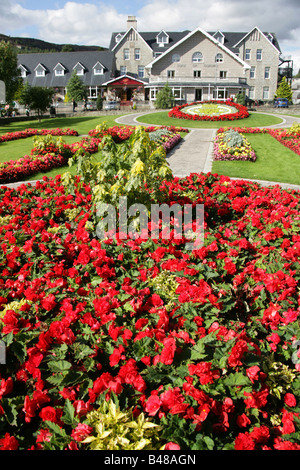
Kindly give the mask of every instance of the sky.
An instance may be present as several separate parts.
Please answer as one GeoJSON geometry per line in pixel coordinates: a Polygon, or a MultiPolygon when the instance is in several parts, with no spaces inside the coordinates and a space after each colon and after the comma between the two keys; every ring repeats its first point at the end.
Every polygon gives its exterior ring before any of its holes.
{"type": "Polygon", "coordinates": [[[70,44],[93,45],[108,47],[112,32],[126,30],[127,17],[131,15],[137,17],[137,30],[142,31],[159,31],[163,28],[167,31],[176,31],[193,30],[198,27],[208,31],[222,30],[226,32],[232,31],[243,32],[248,32],[256,25],[261,31],[275,33],[278,39],[283,56],[291,56],[294,62],[294,72],[297,73],[300,68],[300,0],[162,0],[148,0],[144,1],[130,0],[74,0],[70,1],[60,0],[0,0],[0,33],[12,36],[37,38],[46,41],[59,44],[70,44]]]}

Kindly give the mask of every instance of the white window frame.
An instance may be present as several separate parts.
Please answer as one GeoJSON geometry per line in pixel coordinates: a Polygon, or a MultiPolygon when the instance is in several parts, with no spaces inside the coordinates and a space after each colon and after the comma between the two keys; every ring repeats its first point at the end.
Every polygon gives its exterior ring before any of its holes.
{"type": "Polygon", "coordinates": [[[138,77],[140,78],[144,78],[145,74],[145,67],[143,66],[138,66],[138,77]]]}
{"type": "Polygon", "coordinates": [[[135,48],[134,55],[135,53],[135,60],[140,60],[141,58],[141,52],[140,48],[135,48]]]}
{"type": "Polygon", "coordinates": [[[45,77],[45,70],[37,69],[36,72],[36,77],[45,77]]]}
{"type": "Polygon", "coordinates": [[[255,87],[253,86],[252,85],[249,89],[249,98],[251,99],[255,99],[255,87]]]}
{"type": "Polygon", "coordinates": [[[254,67],[253,65],[250,69],[250,79],[255,79],[256,69],[255,65],[254,67]]]}
{"type": "Polygon", "coordinates": [[[60,69],[55,69],[55,76],[64,76],[64,71],[61,67],[60,69]]]}
{"type": "Polygon", "coordinates": [[[269,66],[267,66],[266,68],[265,66],[264,73],[264,78],[266,79],[270,79],[270,70],[271,70],[269,66]]]}
{"type": "Polygon", "coordinates": [[[128,48],[124,48],[123,55],[124,53],[124,60],[130,60],[130,49],[128,48]]]}
{"type": "Polygon", "coordinates": [[[245,52],[245,60],[251,60],[251,49],[246,49],[245,52]]]}
{"type": "Polygon", "coordinates": [[[156,100],[156,96],[159,90],[157,89],[159,88],[150,88],[150,94],[149,92],[150,99],[151,101],[155,101],[156,100]]]}
{"type": "Polygon", "coordinates": [[[163,31],[162,31],[156,36],[156,40],[157,44],[161,45],[162,46],[169,43],[169,36],[163,31]]]}
{"type": "Polygon", "coordinates": [[[263,98],[264,100],[268,100],[269,99],[270,87],[263,87],[263,98]]]}
{"type": "Polygon", "coordinates": [[[172,87],[172,93],[174,97],[175,100],[181,100],[182,98],[182,88],[180,87],[172,87]],[[179,95],[177,98],[175,94],[178,90],[179,91],[179,95]]]}
{"type": "Polygon", "coordinates": [[[172,79],[175,78],[175,70],[167,70],[167,75],[168,79],[172,79]]]}
{"type": "Polygon", "coordinates": [[[95,67],[94,70],[94,75],[103,75],[104,72],[103,67],[102,67],[98,66],[100,67],[95,67]]]}
{"type": "Polygon", "coordinates": [[[228,72],[223,70],[221,70],[219,74],[220,81],[221,80],[227,80],[228,78],[228,72]]]}
{"type": "Polygon", "coordinates": [[[215,62],[218,63],[223,63],[224,60],[223,55],[224,54],[218,53],[217,53],[215,57],[215,62]]]}
{"type": "Polygon", "coordinates": [[[120,66],[120,75],[123,76],[121,75],[126,75],[127,71],[127,67],[125,66],[120,66]]]}
{"type": "Polygon", "coordinates": [[[262,49],[257,49],[256,52],[256,60],[258,61],[262,61],[262,49]]]}
{"type": "Polygon", "coordinates": [[[202,72],[201,70],[194,70],[193,75],[194,75],[194,79],[196,79],[201,78],[202,72]]]}
{"type": "Polygon", "coordinates": [[[203,55],[200,51],[196,51],[198,52],[193,53],[192,58],[192,62],[195,63],[203,63],[204,61],[203,55]]]}

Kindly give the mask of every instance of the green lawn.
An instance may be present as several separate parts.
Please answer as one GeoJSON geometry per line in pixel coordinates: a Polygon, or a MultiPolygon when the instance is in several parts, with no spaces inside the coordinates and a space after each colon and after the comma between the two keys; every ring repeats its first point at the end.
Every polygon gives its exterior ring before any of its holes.
{"type": "Polygon", "coordinates": [[[228,121],[223,122],[219,121],[192,121],[184,119],[179,119],[168,117],[168,111],[161,111],[144,115],[136,119],[138,122],[148,124],[172,126],[178,126],[188,128],[209,128],[232,127],[260,127],[273,125],[283,123],[282,119],[276,116],[256,113],[251,113],[248,118],[228,122],[228,121]]]}
{"type": "Polygon", "coordinates": [[[300,185],[300,156],[285,147],[270,135],[266,134],[245,134],[251,144],[256,154],[257,158],[255,162],[229,161],[214,161],[212,167],[212,172],[233,177],[262,180],[300,185]]]}
{"type": "MultiPolygon", "coordinates": [[[[294,184],[300,184],[300,157],[290,150],[286,148],[272,137],[266,134],[247,134],[247,138],[255,150],[257,157],[256,162],[213,162],[212,172],[233,177],[273,181],[294,184]]],[[[71,136],[63,137],[67,144],[78,141],[92,129],[105,120],[110,127],[118,124],[114,120],[122,115],[102,115],[97,117],[77,116],[79,117],[45,119],[41,121],[13,122],[5,126],[0,126],[0,134],[31,128],[71,128],[76,130],[81,134],[77,137],[71,136]]],[[[224,123],[216,122],[197,122],[167,118],[167,112],[160,112],[141,116],[140,121],[147,124],[168,125],[175,125],[189,128],[193,123],[195,127],[215,128],[224,127],[224,123]]],[[[33,137],[0,144],[0,162],[16,159],[30,153],[33,146],[33,137]]],[[[235,121],[233,126],[250,127],[259,127],[277,123],[282,121],[276,117],[253,113],[248,119],[235,121]]],[[[50,178],[67,171],[76,172],[76,164],[71,169],[67,166],[55,169],[47,173],[50,178]]],[[[29,177],[28,180],[34,180],[41,179],[45,173],[29,177]]],[[[233,123],[229,123],[230,127],[233,123]]]]}
{"type": "Polygon", "coordinates": [[[71,128],[78,131],[82,135],[88,134],[88,131],[94,128],[99,124],[105,121],[110,126],[116,125],[115,119],[116,119],[124,114],[118,115],[103,115],[87,117],[88,116],[79,116],[64,118],[54,118],[42,119],[41,123],[37,120],[27,121],[13,121],[6,125],[0,125],[0,135],[9,132],[14,132],[30,128],[39,129],[71,128]]]}

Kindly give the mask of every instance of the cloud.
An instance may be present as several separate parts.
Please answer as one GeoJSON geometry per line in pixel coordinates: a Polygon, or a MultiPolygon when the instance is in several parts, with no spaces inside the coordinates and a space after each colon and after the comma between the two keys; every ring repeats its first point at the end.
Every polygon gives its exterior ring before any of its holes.
{"type": "Polygon", "coordinates": [[[186,29],[192,30],[199,26],[207,31],[213,31],[219,29],[225,31],[239,31],[246,32],[257,26],[263,31],[269,31],[275,33],[285,55],[292,54],[296,65],[294,69],[300,68],[300,26],[298,20],[300,16],[300,0],[164,0],[149,0],[145,2],[132,2],[139,7],[130,12],[130,1],[125,7],[120,7],[121,2],[112,0],[111,2],[79,1],[67,1],[62,7],[43,9],[43,1],[40,9],[23,8],[24,0],[0,0],[1,32],[12,35],[30,36],[31,26],[37,31],[34,37],[56,43],[73,43],[108,47],[112,31],[125,31],[128,14],[136,15],[138,20],[138,30],[143,31],[157,31],[164,29],[171,31],[182,31],[186,29]]]}

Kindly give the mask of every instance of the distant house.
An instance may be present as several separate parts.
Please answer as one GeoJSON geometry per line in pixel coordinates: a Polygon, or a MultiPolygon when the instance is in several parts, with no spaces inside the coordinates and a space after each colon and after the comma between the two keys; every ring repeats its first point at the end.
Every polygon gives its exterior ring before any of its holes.
{"type": "Polygon", "coordinates": [[[160,89],[167,83],[172,89],[177,103],[211,99],[225,100],[243,91],[250,99],[268,102],[272,100],[276,91],[278,82],[278,73],[281,51],[274,33],[262,32],[257,26],[248,32],[231,32],[217,31],[207,32],[198,27],[192,31],[172,32],[164,30],[153,32],[138,32],[136,16],[129,16],[126,31],[112,33],[109,50],[103,51],[20,54],[18,58],[23,80],[34,86],[45,86],[54,88],[62,100],[66,94],[67,84],[74,69],[87,87],[89,99],[95,98],[100,94],[128,103],[134,99],[148,101],[153,104],[160,89]]]}
{"type": "Polygon", "coordinates": [[[38,86],[54,88],[59,99],[64,99],[67,92],[67,85],[73,72],[76,71],[77,75],[81,78],[87,89],[89,99],[95,98],[102,93],[103,85],[106,81],[110,80],[114,72],[114,54],[110,51],[85,51],[83,52],[36,53],[24,54],[18,55],[18,62],[22,77],[24,82],[28,82],[29,86],[38,86]]]}

